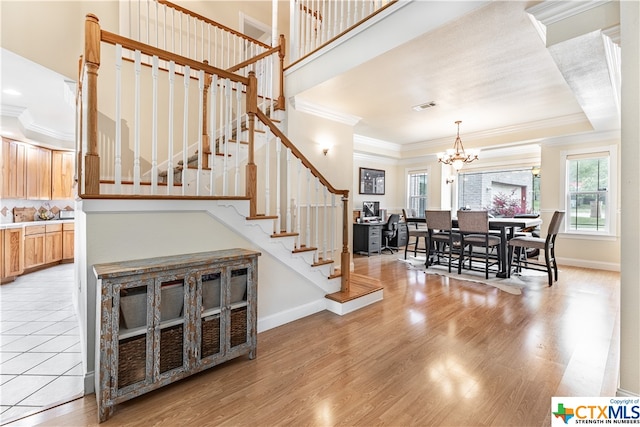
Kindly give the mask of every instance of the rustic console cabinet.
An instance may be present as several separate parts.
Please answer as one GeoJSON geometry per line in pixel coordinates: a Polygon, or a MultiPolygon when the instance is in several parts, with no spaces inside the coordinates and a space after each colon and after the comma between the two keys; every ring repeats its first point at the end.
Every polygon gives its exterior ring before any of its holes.
{"type": "Polygon", "coordinates": [[[100,296],[97,300],[97,320],[100,334],[99,351],[96,357],[96,392],[99,420],[104,421],[110,417],[115,405],[210,367],[243,355],[253,359],[256,353],[257,258],[261,253],[242,249],[225,250],[94,265],[100,296]]]}

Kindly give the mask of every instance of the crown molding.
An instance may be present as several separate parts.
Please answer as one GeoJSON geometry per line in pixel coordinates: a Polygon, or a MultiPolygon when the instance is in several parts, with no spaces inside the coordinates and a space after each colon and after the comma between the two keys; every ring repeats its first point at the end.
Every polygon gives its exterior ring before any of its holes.
{"type": "Polygon", "coordinates": [[[373,163],[389,165],[399,165],[399,160],[385,156],[368,153],[354,152],[353,155],[353,161],[359,161],[363,163],[373,163]]]}
{"type": "Polygon", "coordinates": [[[546,26],[576,15],[610,2],[611,0],[570,1],[548,1],[548,0],[526,9],[526,12],[534,16],[537,21],[546,26]]]}
{"type": "Polygon", "coordinates": [[[402,145],[382,140],[364,136],[362,135],[354,134],[354,146],[361,146],[369,148],[374,148],[387,151],[391,151],[399,154],[402,150],[402,145]]]}
{"type": "MultiPolygon", "coordinates": [[[[582,112],[573,114],[536,121],[476,132],[464,133],[461,138],[466,142],[470,141],[496,138],[505,135],[520,133],[528,133],[548,128],[568,126],[583,123],[588,120],[582,112]]],[[[410,151],[430,148],[453,142],[456,136],[452,135],[451,137],[442,138],[403,145],[403,151],[410,151]]]]}
{"type": "Polygon", "coordinates": [[[60,132],[40,125],[35,121],[28,108],[9,105],[0,105],[0,117],[16,120],[19,124],[20,130],[25,137],[35,141],[44,138],[48,140],[50,139],[68,142],[75,140],[75,132],[60,132]]]}
{"type": "Polygon", "coordinates": [[[362,118],[357,116],[341,113],[318,104],[312,103],[302,98],[296,96],[289,99],[289,101],[295,110],[306,113],[337,122],[351,126],[355,126],[362,118]]]}

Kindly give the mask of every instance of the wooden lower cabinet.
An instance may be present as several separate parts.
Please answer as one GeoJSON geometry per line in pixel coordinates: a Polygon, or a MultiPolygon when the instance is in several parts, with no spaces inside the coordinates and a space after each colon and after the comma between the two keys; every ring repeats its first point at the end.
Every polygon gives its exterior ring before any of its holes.
{"type": "Polygon", "coordinates": [[[47,224],[45,232],[45,264],[55,263],[61,261],[63,257],[63,224],[47,224]]]}
{"type": "Polygon", "coordinates": [[[8,228],[3,231],[3,238],[0,243],[3,247],[3,254],[4,266],[2,275],[3,279],[15,277],[23,273],[24,267],[23,231],[22,227],[18,227],[16,228],[8,228]]]}
{"type": "Polygon", "coordinates": [[[100,295],[97,317],[100,338],[99,351],[96,357],[96,393],[99,421],[106,421],[113,412],[115,405],[236,357],[248,355],[251,360],[255,357],[257,341],[256,319],[257,313],[257,258],[261,253],[242,249],[216,251],[94,265],[100,295]]]}
{"type": "Polygon", "coordinates": [[[73,261],[74,259],[75,242],[74,237],[75,233],[74,228],[74,223],[63,223],[62,240],[62,261],[73,261]]]}
{"type": "Polygon", "coordinates": [[[45,264],[45,233],[46,229],[45,225],[37,225],[33,226],[25,226],[24,251],[24,270],[40,266],[45,264]]]}

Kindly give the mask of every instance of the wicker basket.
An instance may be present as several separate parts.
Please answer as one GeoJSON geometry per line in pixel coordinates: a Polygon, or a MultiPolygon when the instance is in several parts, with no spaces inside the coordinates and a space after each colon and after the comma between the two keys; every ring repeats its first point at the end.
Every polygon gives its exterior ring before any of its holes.
{"type": "Polygon", "coordinates": [[[247,306],[238,308],[231,310],[231,338],[230,342],[232,348],[233,347],[243,344],[247,342],[247,306]]]}
{"type": "Polygon", "coordinates": [[[160,333],[160,373],[162,373],[183,366],[183,341],[184,333],[182,324],[167,328],[162,329],[160,333]]]}
{"type": "Polygon", "coordinates": [[[145,380],[146,364],[146,334],[123,340],[119,342],[118,355],[118,388],[122,388],[135,383],[145,380]]]}
{"type": "Polygon", "coordinates": [[[203,319],[202,324],[201,354],[201,358],[207,357],[216,354],[220,352],[220,319],[219,315],[216,315],[203,319]]]}

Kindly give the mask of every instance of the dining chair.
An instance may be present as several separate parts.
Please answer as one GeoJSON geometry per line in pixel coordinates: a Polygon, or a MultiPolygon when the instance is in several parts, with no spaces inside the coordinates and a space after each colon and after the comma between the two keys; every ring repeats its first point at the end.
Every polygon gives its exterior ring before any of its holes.
{"type": "Polygon", "coordinates": [[[407,242],[405,246],[404,259],[406,260],[410,247],[413,249],[413,256],[416,257],[418,253],[427,253],[427,229],[421,225],[424,224],[417,222],[411,222],[410,219],[413,216],[408,216],[406,210],[402,209],[404,219],[407,224],[408,235],[407,242]],[[424,248],[420,248],[419,242],[422,237],[424,244],[424,248]],[[412,238],[414,239],[412,242],[412,238]]]}
{"type": "Polygon", "coordinates": [[[501,249],[501,237],[497,235],[490,233],[489,226],[489,217],[487,211],[463,211],[461,210],[457,212],[458,225],[460,234],[460,256],[458,266],[458,273],[461,274],[465,258],[469,258],[469,269],[473,271],[473,258],[479,259],[479,253],[473,250],[474,247],[481,247],[485,249],[482,252],[484,264],[485,279],[489,279],[489,268],[494,265],[498,265],[498,270],[500,270],[501,249]],[[490,251],[496,247],[498,252],[495,262],[490,262],[490,251]],[[465,248],[469,249],[465,256],[465,248]]]}
{"type": "Polygon", "coordinates": [[[510,261],[509,270],[513,270],[514,261],[517,261],[516,272],[520,272],[522,268],[522,264],[524,259],[524,268],[541,271],[546,271],[548,276],[548,284],[552,287],[553,281],[557,281],[558,277],[558,270],[555,255],[555,244],[556,238],[565,215],[565,211],[555,211],[549,224],[546,238],[531,236],[521,236],[515,237],[509,240],[508,244],[510,248],[510,261]],[[544,252],[545,260],[544,264],[527,260],[527,249],[537,249],[544,252]],[[517,247],[518,250],[514,260],[514,253],[517,247]]]}
{"type": "Polygon", "coordinates": [[[440,264],[440,258],[446,256],[448,259],[448,271],[451,272],[452,261],[454,250],[460,243],[460,237],[459,233],[455,233],[452,228],[451,210],[426,210],[425,213],[428,234],[426,267],[435,264],[440,264]],[[435,256],[436,262],[431,262],[432,255],[435,256]]]}

